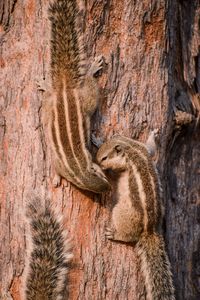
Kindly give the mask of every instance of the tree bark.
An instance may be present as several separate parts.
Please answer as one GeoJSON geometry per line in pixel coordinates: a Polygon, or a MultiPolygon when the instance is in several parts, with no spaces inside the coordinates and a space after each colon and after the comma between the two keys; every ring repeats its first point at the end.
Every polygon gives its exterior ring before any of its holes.
{"type": "MultiPolygon", "coordinates": [[[[199,162],[199,110],[200,72],[199,1],[173,0],[162,1],[148,0],[141,1],[109,0],[86,0],[79,3],[87,53],[91,57],[101,54],[105,56],[106,67],[99,81],[101,88],[101,102],[98,110],[93,118],[93,130],[97,137],[106,140],[118,133],[144,141],[152,128],[160,128],[160,141],[158,166],[164,190],[165,212],[164,233],[168,252],[172,266],[177,299],[200,299],[200,260],[199,253],[200,249],[199,162]]],[[[36,90],[36,80],[39,76],[45,78],[49,76],[49,52],[50,30],[47,13],[49,1],[31,0],[3,0],[0,4],[0,57],[1,75],[0,106],[0,195],[1,199],[0,292],[0,299],[22,299],[23,291],[24,269],[27,262],[27,229],[24,208],[29,193],[42,195],[42,199],[49,196],[65,217],[65,225],[73,242],[74,262],[70,275],[70,284],[69,289],[70,299],[145,299],[145,287],[134,248],[128,245],[106,241],[104,234],[105,228],[109,220],[112,198],[111,192],[101,196],[80,191],[70,184],[54,189],[51,182],[53,174],[50,150],[41,122],[42,93],[36,90]]]]}

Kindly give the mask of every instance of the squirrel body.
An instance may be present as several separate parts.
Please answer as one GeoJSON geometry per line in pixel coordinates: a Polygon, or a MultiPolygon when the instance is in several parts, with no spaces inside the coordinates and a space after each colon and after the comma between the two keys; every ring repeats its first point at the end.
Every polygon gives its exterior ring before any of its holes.
{"type": "Polygon", "coordinates": [[[49,17],[51,24],[51,63],[52,89],[47,93],[45,103],[43,109],[43,124],[47,125],[51,147],[53,151],[55,170],[57,175],[54,180],[54,186],[60,185],[61,176],[82,189],[99,193],[103,192],[109,188],[109,184],[104,174],[99,166],[92,161],[92,157],[89,151],[90,145],[90,118],[96,109],[98,104],[99,94],[97,83],[94,75],[99,72],[102,68],[103,61],[102,56],[97,58],[91,65],[88,70],[85,62],[85,54],[78,24],[78,10],[76,0],[56,0],[49,6],[49,17]]]}
{"type": "Polygon", "coordinates": [[[27,206],[27,216],[30,221],[31,242],[30,249],[29,265],[26,280],[26,285],[25,300],[65,300],[67,277],[70,262],[73,256],[71,252],[71,247],[70,240],[66,238],[66,234],[62,224],[60,216],[55,214],[48,200],[43,206],[40,199],[36,197],[27,206]]]}
{"type": "Polygon", "coordinates": [[[170,264],[166,252],[163,238],[159,231],[161,224],[163,211],[161,201],[161,192],[160,183],[151,156],[155,151],[155,133],[151,133],[146,146],[144,144],[123,136],[115,136],[110,140],[102,145],[97,153],[97,160],[103,170],[112,172],[112,176],[113,188],[116,199],[116,203],[112,211],[112,226],[106,230],[106,235],[108,239],[136,243],[136,250],[141,263],[141,269],[144,276],[148,300],[175,300],[172,279],[172,275],[170,269],[170,264]]]}

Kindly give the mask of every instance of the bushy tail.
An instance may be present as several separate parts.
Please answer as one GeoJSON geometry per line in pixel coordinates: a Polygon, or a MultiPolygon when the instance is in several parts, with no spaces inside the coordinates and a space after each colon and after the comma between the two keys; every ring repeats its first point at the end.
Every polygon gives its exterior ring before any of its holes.
{"type": "Polygon", "coordinates": [[[44,207],[39,199],[34,199],[27,207],[27,215],[30,220],[30,224],[32,245],[29,261],[29,268],[26,280],[26,300],[62,300],[66,291],[66,276],[68,272],[69,264],[72,257],[71,250],[70,241],[66,239],[64,230],[61,222],[58,216],[53,211],[48,200],[44,207]]]}
{"type": "Polygon", "coordinates": [[[51,68],[52,72],[53,82],[61,76],[65,76],[67,80],[67,83],[73,85],[79,83],[82,77],[85,73],[85,54],[79,27],[77,23],[78,19],[78,10],[76,0],[54,0],[52,4],[50,4],[49,11],[49,18],[51,22],[51,68]]]}
{"type": "Polygon", "coordinates": [[[147,300],[175,300],[173,283],[172,280],[172,273],[171,273],[169,260],[167,254],[165,250],[165,246],[164,241],[162,236],[158,234],[149,235],[143,236],[137,245],[137,248],[141,263],[141,267],[143,275],[145,280],[145,284],[147,292],[147,300]]]}

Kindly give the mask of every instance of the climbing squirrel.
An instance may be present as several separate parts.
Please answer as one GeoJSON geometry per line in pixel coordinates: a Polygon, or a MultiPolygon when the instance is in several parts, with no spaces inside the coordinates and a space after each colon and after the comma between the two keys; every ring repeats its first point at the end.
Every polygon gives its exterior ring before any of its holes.
{"type": "Polygon", "coordinates": [[[99,98],[99,92],[95,76],[103,68],[103,60],[102,56],[96,58],[89,68],[87,67],[86,60],[80,29],[78,25],[78,8],[75,0],[54,0],[49,7],[49,17],[51,24],[51,88],[44,82],[39,84],[40,90],[46,91],[45,99],[43,107],[43,125],[48,127],[48,135],[53,152],[56,175],[53,181],[54,186],[59,186],[63,177],[81,189],[92,191],[96,193],[101,193],[111,188],[104,174],[99,166],[92,161],[92,157],[89,151],[90,145],[90,120],[97,107],[99,98]]]}
{"type": "Polygon", "coordinates": [[[28,267],[26,279],[26,283],[25,300],[62,300],[66,299],[66,283],[70,262],[72,258],[72,252],[70,240],[66,236],[60,216],[56,214],[51,206],[49,201],[46,201],[45,205],[42,205],[40,199],[36,197],[29,202],[27,206],[26,214],[30,222],[30,230],[31,236],[30,240],[32,241],[30,249],[30,256],[28,260],[28,267]]]}
{"type": "Polygon", "coordinates": [[[161,190],[158,176],[151,158],[156,149],[155,137],[157,130],[150,134],[146,146],[142,143],[123,136],[115,136],[101,146],[97,153],[97,160],[103,170],[107,171],[113,183],[113,189],[116,199],[116,204],[112,211],[112,223],[111,227],[106,229],[106,235],[108,239],[136,243],[136,249],[140,262],[143,275],[145,280],[145,284],[148,300],[173,300],[175,299],[169,260],[165,248],[164,240],[159,230],[162,220],[161,190]]]}

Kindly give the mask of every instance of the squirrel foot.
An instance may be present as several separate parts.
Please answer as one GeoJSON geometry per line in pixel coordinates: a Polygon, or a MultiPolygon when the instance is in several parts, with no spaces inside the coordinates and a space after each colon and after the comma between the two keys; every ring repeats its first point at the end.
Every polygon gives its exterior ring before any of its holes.
{"type": "Polygon", "coordinates": [[[105,234],[106,238],[112,240],[114,240],[114,230],[110,227],[106,227],[105,234]]]}
{"type": "Polygon", "coordinates": [[[101,70],[102,72],[104,61],[104,59],[103,55],[99,55],[97,58],[96,56],[90,67],[89,72],[92,76],[97,76],[97,72],[98,74],[101,70]]]}
{"type": "Polygon", "coordinates": [[[96,137],[94,133],[91,134],[91,138],[90,138],[92,143],[95,147],[99,149],[102,144],[103,144],[103,140],[99,138],[96,137]]]}
{"type": "Polygon", "coordinates": [[[68,187],[68,185],[69,185],[67,180],[64,178],[62,178],[62,181],[64,188],[68,187]]]}
{"type": "Polygon", "coordinates": [[[53,179],[53,183],[52,181],[54,187],[56,188],[60,186],[61,184],[61,176],[57,174],[56,174],[53,179]]]}

